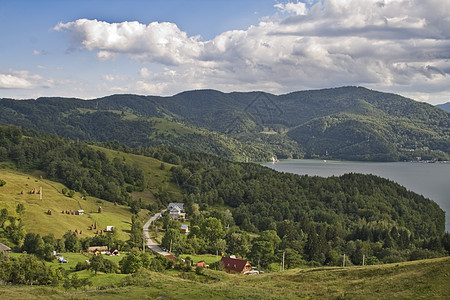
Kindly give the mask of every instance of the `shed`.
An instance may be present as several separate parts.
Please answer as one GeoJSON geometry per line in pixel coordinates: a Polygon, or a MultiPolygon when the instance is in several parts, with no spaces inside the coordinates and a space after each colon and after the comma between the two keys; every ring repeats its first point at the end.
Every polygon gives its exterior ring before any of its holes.
{"type": "Polygon", "coordinates": [[[0,244],[0,252],[8,252],[8,254],[11,250],[11,248],[1,243],[0,244]]]}
{"type": "Polygon", "coordinates": [[[93,247],[88,247],[87,252],[92,253],[99,254],[97,253],[103,254],[107,254],[108,252],[108,246],[91,246],[93,247]]]}
{"type": "Polygon", "coordinates": [[[83,215],[84,214],[84,210],[77,210],[75,213],[75,215],[83,215]]]}
{"type": "Polygon", "coordinates": [[[182,233],[187,235],[188,233],[189,235],[189,225],[185,224],[181,224],[180,231],[182,233]]]}

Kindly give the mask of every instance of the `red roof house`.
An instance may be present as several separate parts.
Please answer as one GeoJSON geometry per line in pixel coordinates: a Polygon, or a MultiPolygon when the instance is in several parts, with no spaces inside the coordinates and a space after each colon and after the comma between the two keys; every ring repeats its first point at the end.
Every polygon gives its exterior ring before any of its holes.
{"type": "Polygon", "coordinates": [[[239,258],[222,257],[221,262],[224,269],[227,273],[233,273],[231,274],[240,273],[244,274],[246,273],[252,269],[252,268],[249,262],[240,258],[239,258]]]}

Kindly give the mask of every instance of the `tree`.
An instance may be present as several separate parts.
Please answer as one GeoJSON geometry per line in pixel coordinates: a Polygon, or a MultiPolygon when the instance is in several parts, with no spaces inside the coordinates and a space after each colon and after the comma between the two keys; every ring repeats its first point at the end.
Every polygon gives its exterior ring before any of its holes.
{"type": "Polygon", "coordinates": [[[43,251],[44,246],[44,242],[42,238],[41,238],[39,234],[31,233],[27,233],[25,236],[23,244],[21,248],[21,251],[26,252],[30,254],[35,254],[38,256],[41,256],[37,254],[39,253],[40,255],[43,251]]]}
{"type": "Polygon", "coordinates": [[[131,224],[130,238],[129,238],[128,242],[131,247],[134,247],[141,248],[143,243],[143,227],[142,223],[137,215],[132,215],[131,224]]]}
{"type": "Polygon", "coordinates": [[[69,190],[68,195],[70,198],[73,198],[74,194],[75,196],[75,191],[73,190],[69,190]]]}
{"type": "Polygon", "coordinates": [[[69,230],[63,236],[64,240],[64,244],[66,251],[73,252],[78,252],[81,248],[81,243],[76,234],[76,233],[69,230]]]}
{"type": "Polygon", "coordinates": [[[272,245],[269,241],[259,240],[258,240],[253,243],[250,254],[250,258],[251,258],[253,262],[259,264],[264,267],[269,265],[274,259],[274,250],[272,245]]]}
{"type": "Polygon", "coordinates": [[[214,253],[216,250],[215,243],[216,245],[217,240],[222,238],[224,234],[221,222],[217,218],[211,217],[210,217],[203,220],[200,225],[200,235],[206,242],[207,240],[209,250],[214,253]]]}
{"type": "Polygon", "coordinates": [[[176,253],[180,253],[184,251],[186,240],[186,236],[180,233],[179,229],[174,229],[172,228],[167,230],[161,242],[161,244],[164,248],[169,249],[174,252],[176,253]]]}
{"type": "Polygon", "coordinates": [[[299,267],[305,264],[305,262],[302,258],[302,257],[296,250],[289,248],[288,248],[284,250],[285,254],[285,266],[287,266],[287,268],[292,268],[299,267]]]}
{"type": "Polygon", "coordinates": [[[8,219],[9,214],[7,209],[5,208],[3,208],[0,213],[0,227],[4,228],[4,225],[5,223],[8,219]]]}
{"type": "Polygon", "coordinates": [[[227,246],[227,252],[231,254],[233,254],[237,256],[245,257],[249,251],[249,249],[248,244],[249,244],[247,235],[245,234],[234,232],[226,236],[227,246]]]}
{"type": "Polygon", "coordinates": [[[98,271],[99,272],[110,273],[114,273],[116,272],[118,268],[116,264],[110,260],[103,257],[103,255],[99,254],[98,255],[94,255],[90,260],[89,269],[94,271],[96,276],[98,271]]]}
{"type": "Polygon", "coordinates": [[[137,251],[132,251],[129,255],[125,256],[121,261],[120,259],[119,265],[122,273],[126,274],[135,273],[140,269],[142,268],[147,269],[149,268],[151,261],[150,253],[137,251]]]}

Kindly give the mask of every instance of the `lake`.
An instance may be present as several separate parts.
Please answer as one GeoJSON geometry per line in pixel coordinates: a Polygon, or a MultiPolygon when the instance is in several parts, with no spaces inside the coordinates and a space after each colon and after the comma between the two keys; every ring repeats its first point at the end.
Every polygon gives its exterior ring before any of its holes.
{"type": "Polygon", "coordinates": [[[422,195],[436,202],[446,213],[446,231],[450,233],[450,163],[428,163],[406,162],[367,162],[308,160],[297,159],[284,160],[274,163],[264,163],[262,165],[278,171],[304,175],[327,177],[332,176],[339,176],[349,172],[367,174],[372,174],[392,180],[412,191],[422,195]]]}

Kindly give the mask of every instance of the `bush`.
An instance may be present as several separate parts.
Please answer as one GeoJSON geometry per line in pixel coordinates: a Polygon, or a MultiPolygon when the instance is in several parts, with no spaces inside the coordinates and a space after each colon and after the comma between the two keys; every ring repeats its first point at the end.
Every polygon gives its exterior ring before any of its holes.
{"type": "Polygon", "coordinates": [[[204,275],[205,271],[204,272],[204,267],[198,266],[196,266],[195,273],[198,275],[204,275]]]}
{"type": "Polygon", "coordinates": [[[213,263],[212,263],[209,265],[210,269],[214,270],[221,271],[223,270],[223,266],[221,262],[222,261],[217,261],[213,263]]]}
{"type": "Polygon", "coordinates": [[[4,186],[6,183],[7,182],[1,179],[0,180],[0,186],[4,186]]]}
{"type": "Polygon", "coordinates": [[[86,262],[78,262],[76,266],[75,265],[75,270],[78,271],[80,271],[85,270],[89,268],[89,264],[86,262]]]}

